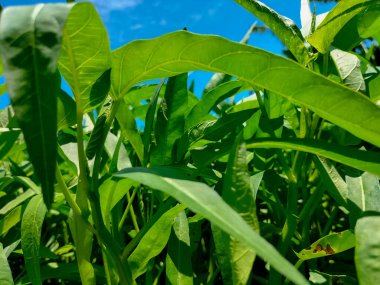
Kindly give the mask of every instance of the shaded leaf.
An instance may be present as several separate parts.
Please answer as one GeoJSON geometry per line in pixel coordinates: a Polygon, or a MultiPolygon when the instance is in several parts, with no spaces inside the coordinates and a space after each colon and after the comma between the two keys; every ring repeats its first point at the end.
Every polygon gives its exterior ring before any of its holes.
{"type": "Polygon", "coordinates": [[[3,246],[0,242],[0,284],[7,285],[12,285],[14,284],[11,270],[9,264],[7,260],[7,256],[5,254],[3,248],[3,246]]]}

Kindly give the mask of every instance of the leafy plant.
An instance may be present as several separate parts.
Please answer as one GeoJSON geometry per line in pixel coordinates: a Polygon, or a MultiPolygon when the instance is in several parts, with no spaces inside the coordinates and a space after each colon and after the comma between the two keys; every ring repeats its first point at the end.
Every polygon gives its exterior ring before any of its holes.
{"type": "Polygon", "coordinates": [[[12,104],[0,112],[0,278],[1,284],[41,284],[45,282],[95,284],[280,284],[292,282],[296,284],[328,284],[332,282],[377,284],[380,260],[377,254],[380,238],[377,233],[380,198],[379,174],[380,116],[377,87],[379,79],[378,54],[380,7],[376,1],[355,0],[341,1],[326,15],[316,15],[310,11],[308,1],[302,1],[302,29],[259,1],[235,0],[255,15],[279,37],[291,54],[290,59],[216,36],[197,35],[186,31],[177,31],[154,39],[134,41],[111,52],[106,31],[94,7],[89,3],[56,4],[10,7],[3,10],[0,22],[0,48],[7,90],[12,104]],[[189,87],[187,71],[204,70],[216,73],[199,99],[189,87]],[[235,95],[248,90],[251,94],[239,102],[235,100],[235,95]],[[71,94],[60,89],[62,79],[69,83],[71,94]],[[152,83],[152,79],[161,79],[160,84],[152,83]]]}

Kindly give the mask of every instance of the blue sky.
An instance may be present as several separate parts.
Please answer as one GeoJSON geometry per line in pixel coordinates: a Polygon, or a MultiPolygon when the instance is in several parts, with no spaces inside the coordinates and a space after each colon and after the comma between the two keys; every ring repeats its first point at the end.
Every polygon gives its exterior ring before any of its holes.
{"type": "MultiPolygon", "coordinates": [[[[97,8],[109,33],[112,50],[132,40],[151,38],[186,27],[191,32],[205,34],[216,34],[238,42],[251,25],[256,21],[255,17],[231,0],[118,0],[91,0],[97,8]]],[[[300,26],[300,0],[261,0],[266,4],[281,14],[290,18],[300,26]]],[[[255,33],[248,44],[276,53],[281,54],[283,46],[279,40],[270,32],[264,33],[255,33]]],[[[195,79],[195,91],[199,94],[211,75],[199,72],[191,73],[190,79],[195,79]]],[[[33,0],[0,0],[2,6],[19,5],[29,5],[41,2],[33,0]]],[[[334,4],[318,4],[317,9],[317,14],[330,10],[334,4]]],[[[5,95],[0,97],[0,108],[6,104],[8,100],[5,95]]],[[[55,0],[42,1],[48,3],[63,2],[55,0]]]]}

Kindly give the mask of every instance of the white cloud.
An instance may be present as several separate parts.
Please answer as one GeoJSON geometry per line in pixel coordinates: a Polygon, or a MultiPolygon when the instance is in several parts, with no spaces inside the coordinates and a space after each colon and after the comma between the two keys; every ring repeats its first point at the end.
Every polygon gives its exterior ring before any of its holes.
{"type": "Polygon", "coordinates": [[[135,7],[141,4],[142,4],[143,0],[89,0],[96,6],[100,13],[108,15],[111,11],[117,10],[121,10],[135,7]]]}
{"type": "Polygon", "coordinates": [[[138,30],[144,27],[143,26],[142,24],[135,24],[131,26],[130,25],[130,30],[138,30]]]}

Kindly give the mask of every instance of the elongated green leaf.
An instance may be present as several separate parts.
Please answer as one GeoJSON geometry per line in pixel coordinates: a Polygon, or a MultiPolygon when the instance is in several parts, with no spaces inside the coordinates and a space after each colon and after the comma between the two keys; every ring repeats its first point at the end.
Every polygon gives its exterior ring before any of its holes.
{"type": "Polygon", "coordinates": [[[60,79],[57,69],[57,60],[61,45],[61,37],[63,26],[71,6],[59,4],[60,5],[40,5],[8,8],[3,11],[0,24],[0,46],[5,70],[5,74],[8,90],[16,117],[23,131],[29,154],[36,173],[40,180],[43,191],[44,201],[49,208],[54,198],[54,182],[56,149],[57,111],[57,97],[60,91],[60,79]]]}
{"type": "Polygon", "coordinates": [[[339,233],[334,233],[323,237],[312,244],[308,248],[303,250],[296,255],[303,260],[307,260],[320,257],[324,257],[330,255],[337,254],[346,250],[353,248],[355,245],[355,235],[351,230],[347,230],[339,233]]]}
{"type": "Polygon", "coordinates": [[[14,226],[20,222],[21,218],[22,210],[22,206],[18,206],[11,211],[5,216],[0,219],[0,236],[4,235],[5,234],[14,226]]]}
{"type": "Polygon", "coordinates": [[[137,157],[139,158],[140,162],[143,162],[144,154],[144,146],[142,138],[137,129],[137,125],[132,113],[129,108],[129,106],[123,102],[121,102],[117,113],[116,118],[119,123],[122,133],[123,137],[129,141],[133,148],[136,153],[137,157]]]}
{"type": "Polygon", "coordinates": [[[8,202],[5,206],[0,209],[0,215],[4,215],[8,213],[8,212],[12,210],[19,205],[28,199],[32,197],[36,194],[33,190],[27,190],[27,191],[18,196],[14,199],[8,202]]]}
{"type": "Polygon", "coordinates": [[[41,195],[37,195],[32,198],[28,204],[23,215],[21,227],[21,243],[27,272],[33,284],[42,284],[40,273],[40,243],[42,226],[45,215],[47,210],[43,203],[41,195]]]}
{"type": "Polygon", "coordinates": [[[174,162],[173,151],[175,142],[184,134],[185,120],[185,113],[187,112],[188,104],[188,98],[187,85],[188,75],[186,73],[169,78],[167,84],[165,94],[157,114],[157,118],[155,126],[155,132],[156,146],[153,148],[150,160],[152,165],[168,165],[174,162]]]}
{"type": "Polygon", "coordinates": [[[7,256],[5,254],[3,248],[3,246],[0,242],[0,284],[8,285],[12,285],[14,284],[11,270],[7,260],[7,256]]]}
{"type": "Polygon", "coordinates": [[[136,248],[128,258],[128,262],[132,271],[133,278],[136,278],[143,274],[147,270],[147,266],[149,261],[160,253],[165,247],[169,239],[172,226],[177,215],[187,207],[183,205],[177,205],[169,210],[163,214],[147,232],[141,240],[136,248]]]}
{"type": "Polygon", "coordinates": [[[376,285],[380,279],[380,262],[379,264],[380,256],[380,217],[378,216],[360,218],[356,224],[355,231],[356,238],[355,257],[355,264],[360,285],[376,285]]]}
{"type": "Polygon", "coordinates": [[[361,63],[358,57],[353,54],[337,49],[333,49],[330,54],[337,68],[339,74],[344,84],[349,87],[357,91],[365,91],[365,84],[364,79],[361,73],[361,66],[360,68],[361,63]]]}
{"type": "Polygon", "coordinates": [[[81,112],[85,113],[92,110],[102,103],[106,96],[110,87],[109,84],[110,68],[111,64],[110,47],[107,32],[101,20],[94,7],[91,3],[78,3],[73,6],[68,17],[63,33],[63,42],[58,64],[61,73],[71,88],[77,103],[77,107],[81,112]]]}
{"type": "Polygon", "coordinates": [[[4,129],[5,130],[0,130],[0,159],[2,159],[6,156],[7,156],[9,152],[12,148],[14,144],[18,138],[20,134],[20,131],[18,130],[4,129]]]}
{"type": "Polygon", "coordinates": [[[346,176],[346,180],[348,193],[348,198],[356,207],[362,211],[376,211],[380,213],[380,190],[379,179],[376,175],[365,173],[358,177],[352,177],[346,176]]]}
{"type": "Polygon", "coordinates": [[[227,98],[233,96],[242,91],[249,89],[250,87],[249,85],[243,82],[239,81],[231,81],[219,85],[211,90],[204,94],[202,99],[192,109],[186,118],[186,129],[189,129],[202,122],[202,121],[216,105],[227,98]]]}
{"type": "Polygon", "coordinates": [[[380,146],[380,109],[366,97],[337,83],[331,81],[289,60],[249,46],[236,43],[214,36],[201,36],[181,31],[165,35],[156,39],[131,42],[113,52],[112,87],[116,97],[123,97],[133,85],[139,82],[156,78],[162,78],[169,75],[171,76],[193,70],[201,70],[221,72],[233,75],[242,80],[273,92],[289,100],[294,104],[303,105],[326,119],[347,130],[358,137],[380,146]],[[136,65],[126,59],[135,58],[136,65]],[[283,83],[278,85],[279,80],[283,83]]]}
{"type": "Polygon", "coordinates": [[[274,247],[267,242],[262,238],[245,222],[241,216],[229,207],[215,191],[204,184],[197,182],[163,177],[156,174],[151,170],[137,169],[131,168],[114,175],[118,177],[127,177],[140,182],[152,188],[167,193],[186,205],[193,211],[202,215],[215,225],[238,240],[245,243],[262,258],[270,263],[274,268],[297,284],[308,284],[304,277],[285,259],[276,251],[274,247]]]}
{"type": "Polygon", "coordinates": [[[75,125],[76,123],[76,106],[75,102],[65,91],[61,90],[59,93],[57,98],[58,100],[57,114],[58,120],[57,124],[58,130],[75,125]]]}
{"type": "Polygon", "coordinates": [[[312,35],[307,38],[308,42],[312,45],[319,51],[323,53],[326,53],[338,32],[353,18],[364,11],[369,10],[378,10],[379,8],[377,1],[369,0],[347,0],[343,1],[340,1],[328,14],[312,35]]]}
{"type": "MultiPolygon", "coordinates": [[[[226,174],[224,178],[223,189],[223,198],[247,223],[254,231],[259,232],[259,224],[256,212],[256,205],[254,193],[258,189],[253,189],[247,166],[247,156],[245,144],[242,140],[242,132],[236,139],[233,147],[234,151],[230,153],[226,174]]],[[[224,284],[246,284],[250,275],[256,254],[244,243],[229,236],[226,232],[222,232],[219,228],[213,227],[213,233],[217,256],[223,277],[224,284]]]]}
{"type": "Polygon", "coordinates": [[[170,284],[177,285],[193,285],[193,273],[191,261],[191,249],[190,244],[189,225],[185,211],[181,211],[174,220],[173,227],[168,244],[167,254],[166,259],[166,277],[170,284]]]}
{"type": "Polygon", "coordinates": [[[257,139],[247,144],[247,149],[258,148],[277,148],[292,149],[311,153],[330,159],[355,168],[373,173],[373,174],[380,175],[380,166],[378,162],[380,161],[380,154],[375,152],[363,151],[347,147],[332,144],[322,141],[298,139],[257,139]]]}
{"type": "Polygon", "coordinates": [[[272,9],[267,6],[259,1],[253,0],[233,0],[246,9],[254,15],[269,27],[273,32],[285,45],[291,52],[299,62],[305,64],[309,60],[309,55],[304,43],[305,41],[299,29],[294,22],[290,19],[280,15],[272,9]]]}

